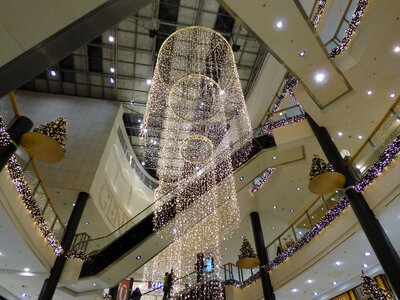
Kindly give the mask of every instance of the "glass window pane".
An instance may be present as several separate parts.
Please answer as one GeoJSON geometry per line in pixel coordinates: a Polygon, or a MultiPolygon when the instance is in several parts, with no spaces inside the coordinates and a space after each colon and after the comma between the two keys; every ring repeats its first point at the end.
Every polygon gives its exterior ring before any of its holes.
{"type": "Polygon", "coordinates": [[[325,215],[327,210],[325,204],[322,199],[323,198],[319,198],[315,204],[308,210],[308,212],[312,225],[314,225],[325,215]]]}
{"type": "Polygon", "coordinates": [[[289,247],[292,246],[295,241],[295,236],[293,228],[291,226],[280,238],[281,244],[283,248],[283,250],[285,250],[289,247]]]}
{"type": "Polygon", "coordinates": [[[275,240],[274,242],[267,247],[267,252],[269,261],[271,261],[275,259],[283,250],[280,243],[279,244],[279,240],[275,240]]]}
{"type": "Polygon", "coordinates": [[[45,210],[44,215],[44,217],[49,227],[52,225],[54,221],[56,216],[53,210],[50,205],[48,205],[45,210]]]}
{"type": "Polygon", "coordinates": [[[61,241],[64,230],[61,224],[60,220],[56,220],[56,221],[52,230],[52,231],[58,240],[61,241]]]}
{"type": "Polygon", "coordinates": [[[45,206],[46,206],[47,200],[47,199],[43,190],[41,186],[42,185],[39,185],[34,195],[34,198],[41,212],[42,210],[42,213],[45,206]]]}
{"type": "Polygon", "coordinates": [[[306,214],[305,213],[301,219],[294,225],[295,233],[296,238],[297,240],[301,238],[309,231],[312,226],[306,214]]]}

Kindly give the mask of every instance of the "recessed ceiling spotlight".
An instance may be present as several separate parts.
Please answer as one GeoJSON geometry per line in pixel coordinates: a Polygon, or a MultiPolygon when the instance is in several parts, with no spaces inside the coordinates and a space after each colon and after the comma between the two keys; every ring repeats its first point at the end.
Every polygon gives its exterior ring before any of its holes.
{"type": "Polygon", "coordinates": [[[299,187],[297,187],[296,190],[299,191],[302,189],[299,187]]]}
{"type": "Polygon", "coordinates": [[[110,68],[110,72],[113,73],[115,72],[115,68],[111,67],[110,68]]]}
{"type": "Polygon", "coordinates": [[[152,81],[151,79],[147,79],[146,81],[147,85],[151,85],[152,81]]]}
{"type": "Polygon", "coordinates": [[[308,279],[307,282],[308,283],[310,284],[314,282],[314,280],[310,279],[308,279]]]}
{"type": "Polygon", "coordinates": [[[336,260],[335,265],[338,266],[342,265],[342,262],[338,261],[337,262],[336,260]]]}
{"type": "Polygon", "coordinates": [[[321,72],[317,72],[314,76],[314,80],[318,83],[322,83],[325,82],[326,78],[326,77],[325,73],[321,72]]]}
{"type": "Polygon", "coordinates": [[[50,72],[52,76],[56,76],[56,71],[52,70],[50,71],[52,72],[50,72]]]}
{"type": "Polygon", "coordinates": [[[85,221],[85,225],[88,225],[90,223],[87,221],[85,221]]]}
{"type": "Polygon", "coordinates": [[[314,295],[317,296],[319,294],[316,292],[314,292],[314,295]]]}
{"type": "Polygon", "coordinates": [[[275,159],[278,157],[274,156],[272,158],[273,160],[277,160],[275,159]]]}
{"type": "Polygon", "coordinates": [[[278,20],[280,21],[277,21],[275,25],[277,27],[275,28],[282,29],[284,24],[283,20],[278,20]]]}
{"type": "Polygon", "coordinates": [[[113,82],[115,82],[113,78],[110,78],[110,83],[113,84],[115,83],[113,82]]]}
{"type": "Polygon", "coordinates": [[[0,256],[2,256],[2,252],[0,252],[0,256]]]}
{"type": "Polygon", "coordinates": [[[278,207],[275,205],[274,204],[273,209],[276,209],[278,207]]]}
{"type": "Polygon", "coordinates": [[[397,95],[395,93],[391,93],[390,96],[392,98],[393,98],[397,95]]]}
{"type": "Polygon", "coordinates": [[[93,286],[96,286],[98,284],[94,283],[93,282],[93,286]]]}
{"type": "Polygon", "coordinates": [[[28,295],[26,293],[22,293],[21,295],[22,297],[26,297],[28,295]]]}
{"type": "Polygon", "coordinates": [[[367,268],[369,266],[366,264],[361,265],[365,268],[367,268]]]}
{"type": "Polygon", "coordinates": [[[292,214],[295,210],[294,209],[290,209],[290,211],[292,214]]]}
{"type": "Polygon", "coordinates": [[[294,288],[290,291],[294,292],[298,292],[300,290],[296,288],[294,288]]]}
{"type": "Polygon", "coordinates": [[[336,134],[339,136],[342,136],[343,134],[344,133],[340,131],[336,134]]]}
{"type": "Polygon", "coordinates": [[[25,267],[24,270],[24,272],[30,272],[30,268],[29,267],[25,267]]]}
{"type": "Polygon", "coordinates": [[[363,138],[363,136],[362,135],[358,135],[357,139],[360,140],[364,139],[363,138]]]}
{"type": "Polygon", "coordinates": [[[73,203],[72,205],[74,208],[75,204],[75,203],[73,203]]]}
{"type": "Polygon", "coordinates": [[[337,285],[337,282],[335,281],[333,281],[333,285],[337,285]]]}
{"type": "Polygon", "coordinates": [[[364,255],[366,256],[370,256],[372,254],[369,252],[365,252],[364,255]]]}
{"type": "Polygon", "coordinates": [[[143,161],[141,162],[142,166],[145,166],[145,162],[143,161]]]}
{"type": "Polygon", "coordinates": [[[281,112],[279,114],[281,117],[283,113],[281,112]]]}
{"type": "Polygon", "coordinates": [[[368,90],[367,93],[367,95],[372,95],[372,91],[370,90],[368,90]]]}
{"type": "Polygon", "coordinates": [[[302,235],[302,232],[300,231],[297,233],[300,235],[302,235]]]}
{"type": "Polygon", "coordinates": [[[108,39],[110,43],[113,43],[115,39],[114,38],[111,34],[109,37],[108,35],[108,39]]]}
{"type": "Polygon", "coordinates": [[[299,55],[300,57],[304,57],[306,53],[304,50],[300,52],[299,55]]]}
{"type": "Polygon", "coordinates": [[[276,229],[276,226],[272,226],[271,229],[274,230],[276,229]]]}
{"type": "Polygon", "coordinates": [[[400,46],[395,46],[393,50],[394,52],[399,53],[400,53],[400,46]]]}
{"type": "Polygon", "coordinates": [[[136,255],[136,260],[140,260],[141,258],[141,256],[139,254],[137,257],[136,255]]]}
{"type": "Polygon", "coordinates": [[[240,181],[243,181],[244,179],[244,177],[242,175],[240,178],[240,181]]]}

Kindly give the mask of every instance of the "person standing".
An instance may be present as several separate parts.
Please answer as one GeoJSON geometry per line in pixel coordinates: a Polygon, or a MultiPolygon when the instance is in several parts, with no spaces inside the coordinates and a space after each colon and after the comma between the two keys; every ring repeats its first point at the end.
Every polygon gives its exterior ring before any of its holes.
{"type": "Polygon", "coordinates": [[[197,274],[197,283],[201,283],[199,282],[203,281],[204,265],[204,254],[202,253],[198,253],[197,256],[197,260],[195,264],[195,270],[197,274]]]}
{"type": "Polygon", "coordinates": [[[163,292],[164,292],[163,296],[163,300],[169,299],[170,290],[169,286],[170,274],[167,272],[166,272],[164,277],[164,281],[163,292]]]}

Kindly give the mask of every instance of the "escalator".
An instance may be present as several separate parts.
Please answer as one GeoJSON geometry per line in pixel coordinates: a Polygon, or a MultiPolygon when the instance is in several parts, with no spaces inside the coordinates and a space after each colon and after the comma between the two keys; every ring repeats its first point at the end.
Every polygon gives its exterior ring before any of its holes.
{"type": "MultiPolygon", "coordinates": [[[[79,244],[75,249],[83,249],[89,252],[90,259],[84,262],[80,276],[81,278],[90,276],[94,276],[102,272],[108,267],[144,243],[148,239],[155,234],[153,227],[154,208],[151,204],[151,210],[147,209],[140,213],[143,217],[139,220],[133,222],[136,216],[121,227],[130,227],[124,233],[118,236],[118,233],[123,229],[119,228],[116,231],[105,237],[87,241],[83,244],[79,244]],[[97,248],[92,245],[98,244],[97,248]],[[88,248],[88,244],[93,246],[88,248]]],[[[247,161],[263,150],[269,148],[276,147],[275,142],[273,137],[269,135],[264,135],[253,138],[253,145],[250,153],[248,156],[247,161]]],[[[233,168],[236,170],[240,165],[239,163],[241,154],[241,148],[232,155],[233,168]]],[[[174,204],[175,200],[172,196],[167,206],[173,208],[169,215],[172,220],[175,215],[174,204]]],[[[152,255],[155,255],[163,249],[152,249],[156,252],[152,255]]],[[[224,178],[220,178],[222,181],[224,178]]]]}

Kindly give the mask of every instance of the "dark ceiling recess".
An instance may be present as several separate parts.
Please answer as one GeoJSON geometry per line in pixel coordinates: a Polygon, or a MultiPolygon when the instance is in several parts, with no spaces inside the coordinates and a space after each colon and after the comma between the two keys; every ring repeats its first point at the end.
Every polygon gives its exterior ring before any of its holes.
{"type": "Polygon", "coordinates": [[[89,71],[93,72],[97,72],[101,73],[103,71],[102,46],[101,48],[102,40],[101,36],[99,36],[90,43],[89,43],[87,47],[88,55],[88,61],[89,71]]]}
{"type": "MultiPolygon", "coordinates": [[[[165,21],[169,23],[176,24],[178,19],[180,0],[161,0],[159,7],[159,14],[158,18],[162,21],[165,21]]],[[[161,46],[167,37],[176,31],[176,26],[164,24],[160,24],[157,34],[156,38],[156,42],[155,51],[158,52],[161,46]]]]}
{"type": "Polygon", "coordinates": [[[216,20],[214,29],[219,32],[221,32],[228,41],[230,40],[234,26],[235,22],[235,19],[229,15],[227,11],[225,10],[220,6],[219,9],[216,20]]]}

